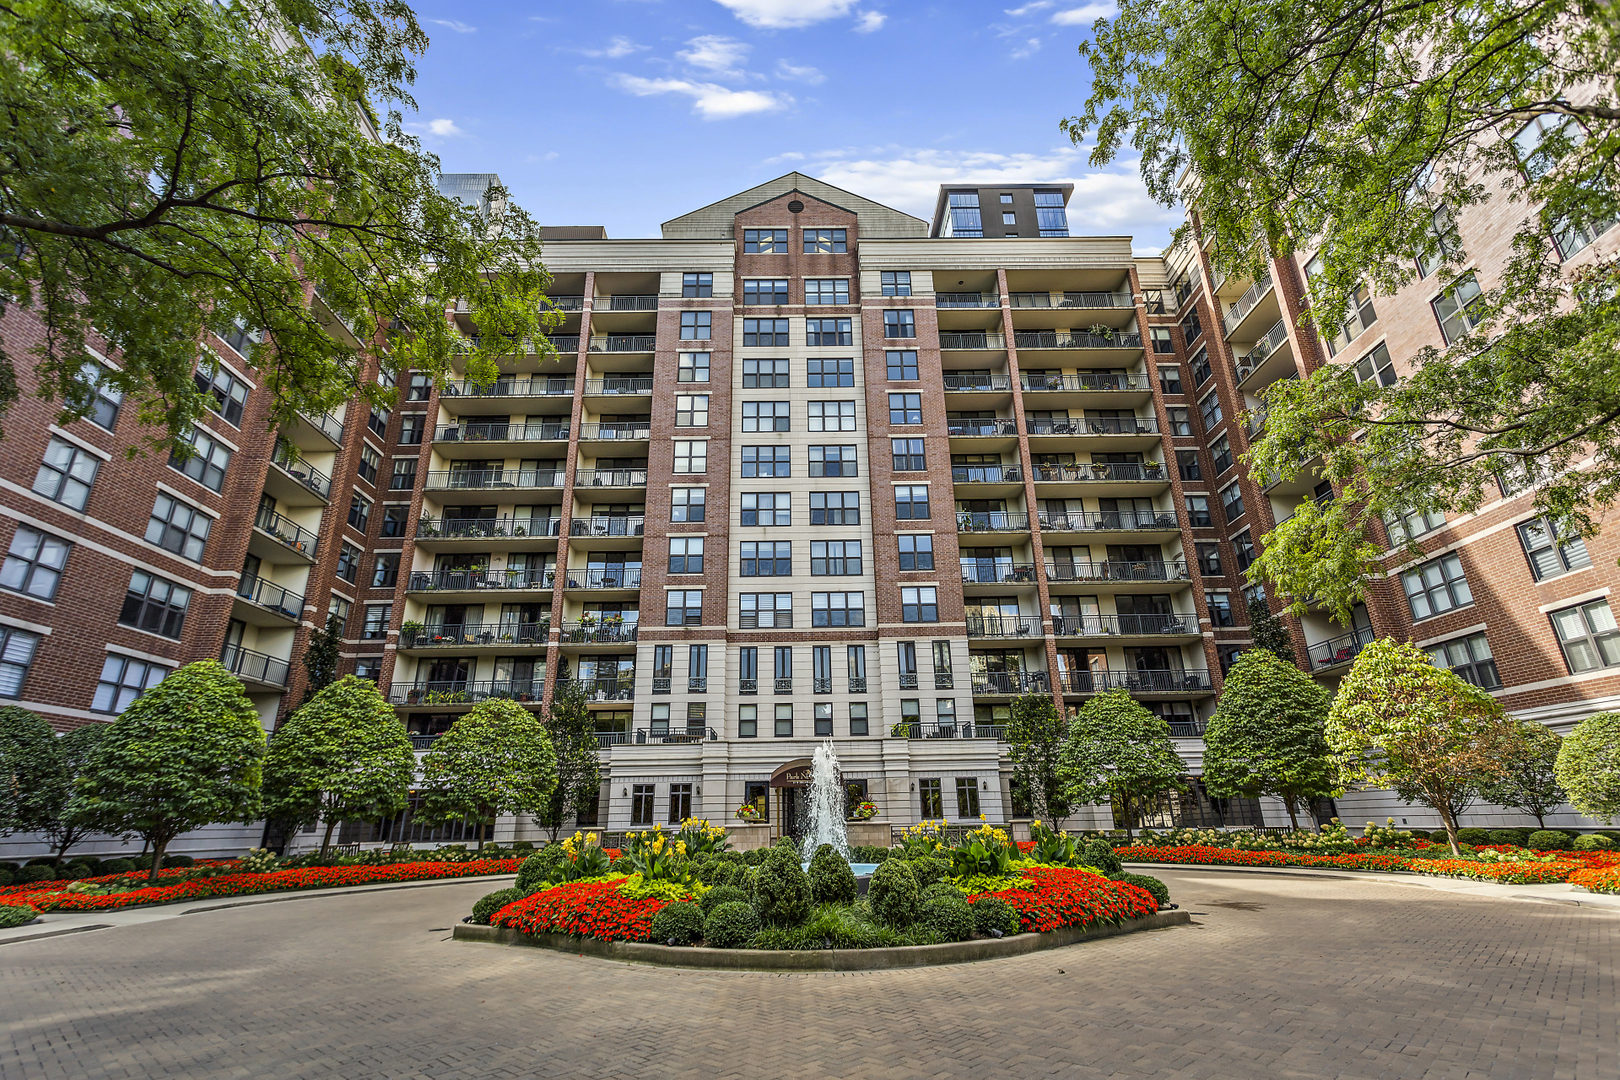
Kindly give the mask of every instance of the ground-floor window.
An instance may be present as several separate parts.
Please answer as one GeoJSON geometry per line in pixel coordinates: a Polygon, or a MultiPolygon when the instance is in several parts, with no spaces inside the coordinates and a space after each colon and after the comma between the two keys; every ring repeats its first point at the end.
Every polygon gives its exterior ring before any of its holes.
{"type": "Polygon", "coordinates": [[[918,788],[920,799],[920,816],[924,819],[943,819],[944,813],[941,782],[940,778],[924,778],[918,780],[918,788]]]}
{"type": "Polygon", "coordinates": [[[979,788],[977,779],[972,777],[957,777],[956,782],[956,794],[958,817],[964,820],[976,819],[980,814],[979,788]]]}
{"type": "Polygon", "coordinates": [[[653,824],[655,786],[650,784],[637,784],[632,787],[632,812],[631,823],[637,825],[649,825],[653,824]]]}
{"type": "Polygon", "coordinates": [[[669,806],[669,822],[677,824],[691,817],[691,805],[693,784],[689,783],[675,783],[670,785],[669,806]]]}

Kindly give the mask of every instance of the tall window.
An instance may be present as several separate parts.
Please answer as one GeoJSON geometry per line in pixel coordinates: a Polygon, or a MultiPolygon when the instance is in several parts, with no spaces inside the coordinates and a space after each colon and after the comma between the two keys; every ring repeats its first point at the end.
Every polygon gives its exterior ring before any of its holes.
{"type": "Polygon", "coordinates": [[[745,279],[743,291],[743,304],[748,305],[784,305],[789,303],[789,279],[745,279]]]}
{"type": "Polygon", "coordinates": [[[933,587],[906,587],[901,589],[902,597],[902,618],[905,623],[934,623],[938,621],[937,589],[933,587]]]}
{"type": "Polygon", "coordinates": [[[745,493],[741,495],[740,524],[744,526],[791,526],[791,497],[789,492],[771,493],[745,493]]]}
{"type": "Polygon", "coordinates": [[[1385,344],[1381,342],[1357,362],[1354,369],[1357,380],[1362,383],[1370,383],[1380,387],[1392,386],[1397,380],[1390,355],[1385,344]]]}
{"type": "Polygon", "coordinates": [[[1255,561],[1256,552],[1251,535],[1251,530],[1246,529],[1231,539],[1232,543],[1238,572],[1243,573],[1255,561]]]}
{"type": "Polygon", "coordinates": [[[767,628],[788,628],[792,626],[792,593],[739,593],[739,624],[742,629],[767,628]]]}
{"type": "Polygon", "coordinates": [[[1538,581],[1558,576],[1564,573],[1591,565],[1591,560],[1583,540],[1578,537],[1560,538],[1551,522],[1541,517],[1519,524],[1517,531],[1532,573],[1538,581]]]}
{"type": "Polygon", "coordinates": [[[712,335],[712,313],[708,311],[686,311],[680,313],[680,340],[710,340],[712,335]]]}
{"type": "Polygon", "coordinates": [[[1240,486],[1236,480],[1220,490],[1220,496],[1226,520],[1230,523],[1240,517],[1245,513],[1240,486]]]}
{"type": "Polygon", "coordinates": [[[1487,690],[1499,689],[1503,685],[1484,633],[1476,633],[1430,647],[1428,652],[1435,666],[1449,669],[1469,683],[1487,690]]]}
{"type": "Polygon", "coordinates": [[[918,520],[930,518],[929,489],[926,485],[902,485],[894,487],[895,507],[896,520],[918,520]]]}
{"type": "Polygon", "coordinates": [[[245,382],[234,375],[211,357],[205,357],[194,372],[194,380],[197,390],[205,396],[207,407],[234,426],[240,426],[249,388],[245,382]]]}
{"type": "Polygon", "coordinates": [[[705,520],[705,510],[706,488],[673,488],[671,492],[671,522],[701,522],[705,520]]]}
{"type": "Polygon", "coordinates": [[[811,541],[811,576],[858,575],[862,573],[862,554],[860,541],[811,541]]]}
{"type": "Polygon", "coordinates": [[[850,303],[849,279],[845,278],[835,279],[805,279],[805,304],[834,304],[845,305],[850,303]]]}
{"type": "Polygon", "coordinates": [[[880,282],[883,296],[911,296],[911,275],[909,271],[882,271],[880,282]]]}
{"type": "Polygon", "coordinates": [[[683,273],[682,290],[682,298],[707,298],[712,296],[713,274],[705,272],[695,272],[691,273],[683,273]]]}
{"type": "Polygon", "coordinates": [[[924,440],[920,438],[899,438],[891,439],[892,467],[895,472],[916,471],[923,471],[926,467],[924,448],[924,440]]]}
{"type": "Polygon", "coordinates": [[[1191,436],[1193,432],[1190,420],[1190,410],[1185,407],[1173,407],[1168,409],[1172,434],[1176,436],[1191,436]]]}
{"type": "Polygon", "coordinates": [[[958,817],[964,820],[970,820],[978,818],[980,814],[979,792],[977,779],[972,777],[959,777],[955,780],[958,817]]]}
{"type": "MultiPolygon", "coordinates": [[[[1180,395],[1184,392],[1180,366],[1161,366],[1157,368],[1160,387],[1163,393],[1169,395],[1180,395]]],[[[1158,341],[1155,337],[1155,344],[1157,347],[1158,341]]],[[[1160,331],[1154,330],[1155,335],[1160,331]]],[[[1167,330],[1163,332],[1168,334],[1167,330]]]]}
{"type": "Polygon", "coordinates": [[[341,545],[336,567],[336,573],[339,578],[352,584],[357,580],[360,562],[363,554],[361,549],[344,541],[341,545]]]}
{"type": "Polygon", "coordinates": [[[751,229],[744,232],[744,253],[766,253],[787,254],[787,230],[751,229]]]}
{"type": "Polygon", "coordinates": [[[18,629],[0,625],[0,698],[17,698],[21,696],[21,691],[40,639],[39,635],[18,629]]]}
{"type": "Polygon", "coordinates": [[[632,788],[632,824],[639,825],[649,825],[653,824],[654,813],[655,785],[649,784],[634,784],[632,788]]]}
{"type": "MultiPolygon", "coordinates": [[[[689,645],[688,652],[688,691],[703,692],[707,690],[707,672],[708,644],[689,645]]],[[[688,720],[692,719],[692,704],[688,705],[688,720]]],[[[697,708],[702,709],[702,705],[698,703],[697,708]]]]}
{"type": "Polygon", "coordinates": [[[843,229],[805,229],[803,235],[803,253],[847,253],[847,231],[843,229]]]}
{"type": "Polygon", "coordinates": [[[830,702],[814,704],[814,735],[819,738],[827,738],[833,736],[833,724],[832,711],[833,707],[830,702]]]}
{"type": "Polygon", "coordinates": [[[1062,191],[1035,191],[1034,196],[1039,234],[1042,237],[1067,237],[1069,233],[1062,191]]]}
{"type": "Polygon", "coordinates": [[[386,408],[374,407],[369,410],[367,423],[370,430],[380,438],[385,438],[392,410],[386,408]]]}
{"type": "Polygon", "coordinates": [[[358,470],[362,479],[368,483],[375,484],[382,460],[380,453],[369,445],[362,445],[358,470]]]}
{"type": "Polygon", "coordinates": [[[408,384],[406,400],[411,401],[427,401],[431,396],[433,386],[431,376],[425,373],[412,373],[408,384]]]}
{"type": "Polygon", "coordinates": [[[1185,341],[1190,344],[1202,335],[1203,330],[1196,306],[1185,315],[1180,323],[1184,336],[1185,341]]]}
{"type": "Polygon", "coordinates": [[[812,597],[812,626],[823,627],[864,626],[864,592],[813,592],[812,597]]]}
{"type": "Polygon", "coordinates": [[[19,524],[15,532],[5,561],[0,566],[0,586],[48,602],[55,597],[72,545],[66,540],[19,524]]]}
{"type": "Polygon", "coordinates": [[[677,381],[683,383],[710,382],[711,354],[707,352],[691,352],[678,354],[677,381]]]}
{"type": "Polygon", "coordinates": [[[741,467],[742,478],[767,477],[786,477],[791,475],[790,450],[787,446],[746,446],[742,448],[741,467]]]}
{"type": "Polygon", "coordinates": [[[810,477],[854,477],[859,475],[855,445],[820,445],[808,447],[809,473],[810,477]]]}
{"type": "Polygon", "coordinates": [[[707,427],[709,420],[709,395],[676,395],[675,427],[707,427]]]}
{"type": "Polygon", "coordinates": [[[1481,290],[1473,274],[1469,274],[1458,281],[1431,303],[1445,342],[1449,345],[1476,327],[1483,316],[1483,302],[1481,290]]]}
{"type": "MultiPolygon", "coordinates": [[[[1153,327],[1150,331],[1155,354],[1169,354],[1175,351],[1172,333],[1169,327],[1153,327]]],[[[1171,368],[1159,367],[1161,385],[1167,393],[1182,393],[1179,368],[1171,368]],[[1170,375],[1170,384],[1176,388],[1171,390],[1166,383],[1166,373],[1170,375]]]]}
{"type": "Polygon", "coordinates": [[[420,445],[423,440],[426,424],[425,414],[417,413],[402,415],[398,439],[399,445],[420,445]]]}
{"type": "Polygon", "coordinates": [[[791,427],[791,407],[788,401],[750,401],[742,403],[742,428],[743,432],[788,431],[791,427]]]}
{"type": "Polygon", "coordinates": [[[393,605],[388,603],[366,605],[364,611],[364,620],[361,635],[364,640],[380,640],[386,638],[391,619],[393,605]]]}
{"type": "Polygon", "coordinates": [[[793,706],[789,704],[776,704],[775,710],[774,733],[776,737],[791,738],[793,733],[793,706]]]}
{"type": "Polygon", "coordinates": [[[890,309],[883,312],[884,327],[884,337],[889,339],[900,338],[916,338],[916,333],[914,312],[909,309],[890,309]]]}
{"type": "Polygon", "coordinates": [[[1224,576],[1222,566],[1220,548],[1218,543],[1198,542],[1195,546],[1197,562],[1202,576],[1224,576]]]}
{"type": "Polygon", "coordinates": [[[853,339],[851,318],[811,318],[806,320],[807,346],[850,346],[853,339]]]}
{"type": "Polygon", "coordinates": [[[390,491],[409,491],[413,489],[417,472],[418,461],[414,458],[398,458],[393,460],[388,486],[390,491]]]}
{"type": "Polygon", "coordinates": [[[217,493],[222,490],[226,471],[231,458],[231,452],[224,444],[206,434],[199,428],[193,427],[187,436],[181,437],[179,441],[190,446],[190,454],[184,454],[178,447],[171,455],[169,465],[217,493]]]}
{"type": "Polygon", "coordinates": [[[679,474],[696,474],[706,472],[707,448],[708,444],[707,440],[676,440],[674,445],[673,472],[679,474]]]}
{"type": "Polygon", "coordinates": [[[1458,555],[1454,553],[1436,558],[1402,574],[1402,582],[1414,620],[1420,620],[1471,604],[1472,598],[1458,555]]]}
{"type": "Polygon", "coordinates": [[[146,541],[191,561],[200,563],[214,519],[199,510],[164,493],[158,492],[145,534],[146,541]]]}
{"type": "Polygon", "coordinates": [[[121,624],[166,637],[178,639],[181,635],[185,617],[192,591],[175,583],[140,570],[134,570],[118,619],[121,624]]]}
{"type": "Polygon", "coordinates": [[[899,569],[903,571],[918,571],[934,569],[934,555],[931,535],[902,534],[897,536],[899,569]]]}
{"type": "Polygon", "coordinates": [[[890,381],[913,381],[919,379],[919,371],[917,353],[913,350],[886,350],[887,376],[890,381]]]}
{"type": "Polygon", "coordinates": [[[790,576],[792,572],[792,541],[767,541],[759,542],[747,541],[740,544],[739,576],[746,577],[769,576],[790,576]]]}
{"type": "Polygon", "coordinates": [[[1212,527],[1213,523],[1209,507],[1209,502],[1206,496],[1187,495],[1183,498],[1191,527],[1205,528],[1212,527]]]}
{"type": "Polygon", "coordinates": [[[911,393],[892,393],[888,395],[889,407],[890,424],[922,424],[921,394],[911,393]]]}
{"type": "Polygon", "coordinates": [[[397,583],[400,554],[396,553],[380,553],[375,556],[373,576],[371,582],[371,587],[375,589],[395,587],[397,583]]]}
{"type": "Polygon", "coordinates": [[[758,734],[757,704],[738,705],[738,725],[740,738],[756,738],[758,734]]]}
{"type": "Polygon", "coordinates": [[[811,492],[810,497],[810,524],[815,525],[857,525],[861,523],[858,492],[811,492]]]}
{"type": "Polygon", "coordinates": [[[653,680],[652,692],[656,694],[670,694],[673,660],[673,645],[655,645],[653,652],[652,676],[653,680]]]}
{"type": "Polygon", "coordinates": [[[1210,449],[1214,462],[1215,472],[1217,476],[1232,467],[1233,459],[1228,436],[1223,434],[1211,443],[1210,449]]]}
{"type": "Polygon", "coordinates": [[[790,386],[790,362],[786,359],[743,360],[743,373],[742,384],[744,389],[759,388],[786,388],[790,386]]]}
{"type": "Polygon", "coordinates": [[[131,703],[160,682],[172,670],[162,665],[117,654],[107,654],[91,706],[92,711],[115,715],[119,714],[131,703]]]}
{"type": "Polygon", "coordinates": [[[373,505],[371,500],[357,491],[351,494],[347,521],[349,525],[362,533],[366,533],[369,523],[369,516],[373,505]]]}
{"type": "Polygon", "coordinates": [[[1179,474],[1183,481],[1197,481],[1202,479],[1201,466],[1197,451],[1191,450],[1177,450],[1176,454],[1179,474]]]}
{"type": "Polygon", "coordinates": [[[921,817],[925,820],[944,819],[944,811],[940,778],[920,778],[918,784],[921,817]]]}
{"type": "Polygon", "coordinates": [[[812,401],[807,404],[808,420],[808,430],[813,432],[828,431],[856,431],[856,403],[852,401],[812,401]]]}
{"type": "Polygon", "coordinates": [[[1217,392],[1212,391],[1198,402],[1205,430],[1209,431],[1223,419],[1223,413],[1217,392]]]}
{"type": "Polygon", "coordinates": [[[94,361],[86,361],[81,369],[80,381],[93,388],[93,399],[85,418],[108,430],[114,430],[121,408],[122,392],[109,385],[109,371],[94,361]]]}
{"type": "Polygon", "coordinates": [[[1570,671],[1577,673],[1608,667],[1620,666],[1620,634],[1608,600],[1604,599],[1553,612],[1551,618],[1570,671]]]}
{"type": "Polygon", "coordinates": [[[978,193],[973,191],[948,192],[949,208],[949,235],[960,237],[983,237],[983,230],[981,214],[979,207],[978,193]]]}
{"type": "Polygon", "coordinates": [[[1230,593],[1223,591],[1207,591],[1205,595],[1207,608],[1213,625],[1217,627],[1228,627],[1234,625],[1230,593]]]}
{"type": "Polygon", "coordinates": [[[789,319],[744,318],[743,346],[747,347],[787,347],[789,343],[789,319]]]}
{"type": "Polygon", "coordinates": [[[670,788],[668,821],[673,824],[677,824],[691,817],[691,805],[693,784],[689,783],[671,783],[670,788]]]}

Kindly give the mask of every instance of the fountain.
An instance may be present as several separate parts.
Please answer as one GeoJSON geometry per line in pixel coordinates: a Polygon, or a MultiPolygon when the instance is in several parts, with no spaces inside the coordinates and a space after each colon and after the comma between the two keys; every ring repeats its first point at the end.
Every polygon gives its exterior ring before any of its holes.
{"type": "Polygon", "coordinates": [[[845,818],[845,795],[832,742],[829,740],[816,748],[813,757],[812,781],[808,790],[807,828],[801,847],[802,858],[807,865],[821,845],[828,844],[847,862],[850,856],[845,818]]]}

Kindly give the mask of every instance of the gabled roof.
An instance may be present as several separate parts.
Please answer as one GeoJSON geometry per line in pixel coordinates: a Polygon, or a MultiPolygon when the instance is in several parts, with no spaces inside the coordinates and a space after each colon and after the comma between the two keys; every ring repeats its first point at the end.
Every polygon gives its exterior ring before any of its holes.
{"type": "Polygon", "coordinates": [[[790,173],[666,222],[661,226],[664,239],[731,239],[735,214],[793,191],[844,208],[856,214],[860,233],[864,237],[926,237],[928,232],[927,222],[798,172],[790,173]]]}

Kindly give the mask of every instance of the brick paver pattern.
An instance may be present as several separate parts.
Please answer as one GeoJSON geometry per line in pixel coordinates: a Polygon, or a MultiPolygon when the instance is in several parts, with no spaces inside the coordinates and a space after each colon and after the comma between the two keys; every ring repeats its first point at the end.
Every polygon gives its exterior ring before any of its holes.
{"type": "Polygon", "coordinates": [[[743,1078],[1292,1077],[1607,1080],[1620,1075],[1619,916],[1575,908],[1440,893],[1391,883],[1165,871],[1174,898],[1195,913],[1193,924],[1006,960],[954,967],[835,975],[696,972],[625,965],[535,950],[449,941],[448,930],[486,887],[473,884],[271,903],[7,946],[0,953],[0,1076],[27,1080],[156,1077],[390,1078],[577,1077],[743,1078]]]}

